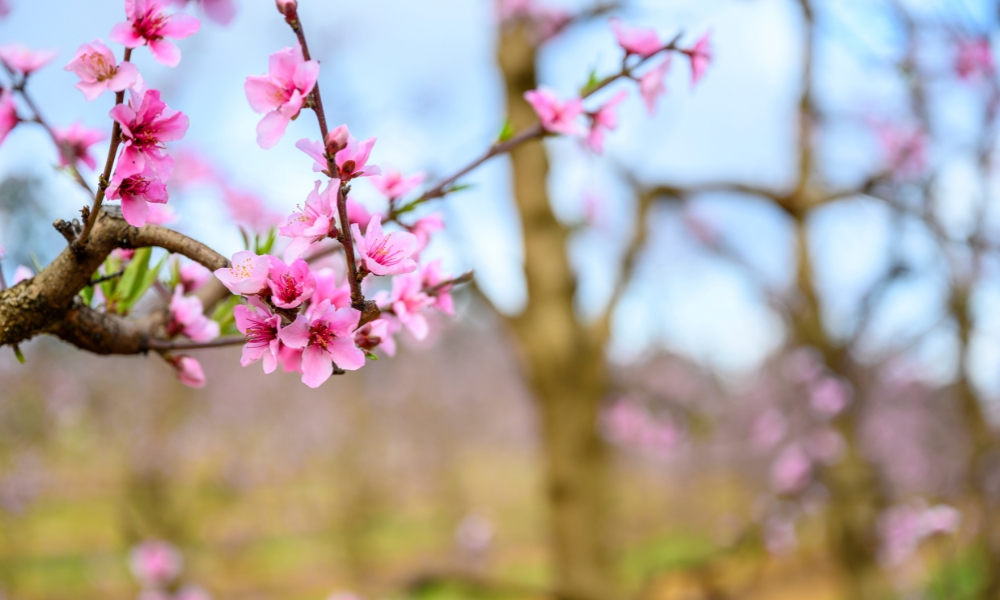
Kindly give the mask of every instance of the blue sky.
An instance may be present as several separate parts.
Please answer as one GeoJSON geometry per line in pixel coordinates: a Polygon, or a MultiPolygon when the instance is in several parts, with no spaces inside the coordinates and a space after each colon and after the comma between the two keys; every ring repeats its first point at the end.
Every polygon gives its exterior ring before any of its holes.
{"type": "MultiPolygon", "coordinates": [[[[608,233],[580,233],[570,249],[581,274],[580,313],[590,315],[607,301],[617,265],[606,257],[629,228],[633,199],[616,175],[619,166],[648,182],[739,181],[772,188],[787,184],[794,173],[795,104],[798,96],[802,26],[797,4],[788,0],[651,0],[633,3],[623,18],[657,28],[666,38],[682,30],[689,42],[711,28],[716,59],[703,83],[691,90],[687,65],[678,59],[668,79],[668,94],[652,119],[634,95],[623,106],[620,129],[610,136],[605,157],[594,157],[567,139],[548,141],[554,159],[550,188],[557,214],[569,223],[581,219],[584,196],[591,193],[604,201],[608,233]]],[[[357,137],[378,136],[373,158],[379,165],[443,175],[484,150],[503,124],[502,84],[494,61],[495,27],[491,2],[463,0],[436,1],[376,0],[360,3],[300,0],[300,10],[315,56],[322,64],[320,82],[332,126],[344,122],[357,137]]],[[[192,128],[182,145],[198,149],[231,176],[233,186],[256,191],[283,214],[302,202],[312,186],[311,160],[292,146],[297,138],[318,136],[312,115],[304,113],[276,148],[264,152],[255,143],[256,116],[242,93],[245,76],[265,73],[268,54],[295,41],[269,0],[238,0],[239,14],[228,28],[203,20],[202,32],[179,43],[185,55],[177,69],[164,68],[140,48],[135,61],[151,86],[161,89],[166,103],[189,114],[192,128]]],[[[759,283],[743,270],[702,251],[682,227],[678,210],[664,207],[654,213],[655,234],[643,257],[638,278],[617,314],[613,357],[625,359],[641,356],[652,347],[667,347],[734,374],[751,369],[782,343],[782,322],[764,303],[759,283]]],[[[467,178],[475,186],[438,204],[450,228],[431,250],[455,271],[474,267],[480,285],[501,310],[515,312],[524,301],[521,246],[503,158],[467,178]]],[[[72,86],[76,76],[60,70],[80,44],[106,35],[124,16],[122,0],[10,0],[14,12],[0,24],[0,41],[61,50],[57,62],[34,77],[30,86],[51,122],[65,125],[75,120],[109,129],[110,94],[89,103],[72,86]]],[[[902,89],[890,73],[873,64],[896,53],[898,34],[878,10],[879,3],[832,3],[824,3],[817,89],[828,106],[849,111],[890,108],[902,89]]],[[[828,320],[836,331],[848,327],[856,300],[884,265],[891,226],[884,206],[861,198],[823,210],[813,224],[828,320]]],[[[780,212],[760,201],[717,195],[699,198],[691,211],[711,221],[770,287],[783,289],[793,270],[789,230],[780,212]]],[[[904,240],[922,271],[888,304],[871,347],[934,322],[942,301],[942,271],[925,231],[914,225],[904,240]]],[[[621,58],[605,20],[579,27],[543,49],[540,72],[544,83],[566,95],[578,88],[592,68],[610,72],[621,58]]],[[[41,130],[20,126],[0,148],[0,177],[28,171],[43,177],[51,216],[69,216],[85,202],[73,185],[50,168],[56,155],[41,130]]],[[[228,254],[241,248],[239,238],[216,197],[196,193],[173,200],[182,218],[177,227],[228,254]]],[[[854,179],[878,157],[866,133],[848,125],[828,132],[829,177],[834,181],[854,179]]],[[[968,167],[971,159],[956,149],[943,180],[956,204],[944,211],[959,229],[970,213],[961,204],[976,193],[968,167]]],[[[985,318],[977,359],[977,378],[985,388],[1000,389],[995,370],[1000,322],[985,318]]],[[[947,379],[954,338],[945,331],[930,337],[918,353],[932,378],[947,379]]],[[[960,93],[940,117],[958,130],[975,128],[960,93]]],[[[61,239],[53,230],[47,239],[32,241],[40,257],[57,252],[61,239]]],[[[975,299],[982,308],[1000,306],[1000,292],[988,286],[975,299]]],[[[962,10],[962,19],[973,25],[984,18],[979,3],[962,10]]],[[[920,3],[932,16],[946,13],[960,4],[920,3]]],[[[357,197],[376,203],[378,198],[367,185],[357,185],[357,197]]]]}

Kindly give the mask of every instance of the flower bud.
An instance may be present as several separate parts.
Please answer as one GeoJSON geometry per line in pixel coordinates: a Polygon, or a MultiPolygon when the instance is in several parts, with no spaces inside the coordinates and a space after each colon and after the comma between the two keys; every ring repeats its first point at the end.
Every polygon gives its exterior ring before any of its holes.
{"type": "Polygon", "coordinates": [[[174,366],[177,370],[177,376],[181,383],[193,388],[201,388],[205,386],[206,382],[206,376],[199,362],[193,357],[183,355],[178,357],[173,361],[174,366]]]}
{"type": "Polygon", "coordinates": [[[297,9],[297,0],[276,0],[276,4],[278,11],[287,17],[295,16],[297,9]]]}
{"type": "Polygon", "coordinates": [[[326,142],[327,152],[332,155],[344,149],[348,144],[349,132],[346,125],[341,125],[328,134],[326,142]]]}

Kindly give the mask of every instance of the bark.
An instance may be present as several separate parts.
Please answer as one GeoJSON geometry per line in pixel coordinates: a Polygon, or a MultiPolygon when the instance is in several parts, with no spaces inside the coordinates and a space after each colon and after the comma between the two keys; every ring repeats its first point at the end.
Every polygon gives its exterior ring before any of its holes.
{"type": "MultiPolygon", "coordinates": [[[[520,214],[524,246],[528,302],[522,314],[510,319],[538,405],[546,460],[546,490],[550,516],[549,532],[557,597],[586,600],[619,599],[610,552],[609,511],[610,470],[607,447],[597,431],[598,411],[607,387],[604,352],[605,336],[596,335],[576,318],[574,308],[575,278],[567,256],[568,231],[559,224],[552,211],[546,191],[548,161],[541,141],[530,141],[511,151],[514,193],[520,214]]],[[[502,33],[498,57],[506,83],[508,116],[515,131],[536,123],[535,115],[523,98],[524,92],[536,88],[535,49],[523,28],[509,28],[502,33]]]]}
{"type": "MultiPolygon", "coordinates": [[[[149,342],[165,322],[166,314],[160,311],[144,319],[126,319],[94,310],[82,304],[77,297],[110,253],[117,248],[159,247],[190,258],[213,270],[227,266],[227,260],[203,244],[164,227],[149,225],[139,228],[129,225],[116,207],[105,207],[98,216],[86,244],[79,248],[68,246],[47,266],[34,277],[0,292],[0,346],[20,343],[42,333],[52,334],[82,349],[99,354],[136,354],[150,350],[149,342]]],[[[213,279],[197,293],[207,308],[228,295],[228,291],[213,279]]],[[[58,220],[54,225],[69,240],[75,236],[75,226],[58,220]]]]}
{"type": "Polygon", "coordinates": [[[793,211],[798,255],[797,286],[800,297],[792,316],[794,343],[800,346],[812,346],[820,351],[828,368],[854,385],[856,399],[833,423],[846,441],[845,457],[841,462],[822,471],[821,476],[831,495],[827,515],[827,535],[833,554],[844,573],[850,600],[880,600],[893,595],[878,562],[878,518],[886,502],[877,472],[861,453],[857,443],[858,419],[864,393],[859,378],[855,376],[847,349],[835,343],[828,335],[822,323],[819,297],[816,290],[813,263],[808,246],[808,232],[804,213],[793,211]]]}

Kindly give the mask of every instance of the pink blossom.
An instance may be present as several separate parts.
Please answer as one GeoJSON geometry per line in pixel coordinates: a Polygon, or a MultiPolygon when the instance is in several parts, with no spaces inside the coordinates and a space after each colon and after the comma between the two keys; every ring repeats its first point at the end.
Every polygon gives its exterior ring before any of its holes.
{"type": "Polygon", "coordinates": [[[12,285],[16,285],[21,282],[34,278],[34,272],[28,267],[24,265],[18,265],[15,270],[13,276],[12,285]]]}
{"type": "Polygon", "coordinates": [[[434,290],[432,297],[432,306],[444,313],[450,316],[454,316],[454,306],[451,294],[452,285],[440,285],[447,280],[441,273],[440,260],[435,260],[425,264],[421,271],[422,287],[423,290],[434,290]]]}
{"type": "Polygon", "coordinates": [[[202,287],[212,276],[212,271],[200,264],[194,261],[185,263],[179,270],[179,274],[180,284],[189,292],[193,292],[202,287]]]}
{"type": "Polygon", "coordinates": [[[336,153],[335,158],[339,178],[345,182],[358,177],[369,177],[381,174],[381,169],[377,166],[367,164],[372,149],[376,141],[375,137],[358,142],[353,136],[349,136],[346,147],[336,153]]]}
{"type": "Polygon", "coordinates": [[[414,254],[419,254],[429,243],[433,233],[444,229],[443,217],[439,214],[432,214],[417,220],[412,226],[407,229],[416,236],[417,242],[417,246],[414,254]]]}
{"type": "Polygon", "coordinates": [[[627,92],[623,90],[617,94],[600,107],[596,112],[591,115],[591,126],[587,141],[590,148],[599,154],[603,151],[604,131],[611,131],[617,128],[618,120],[615,110],[618,104],[625,100],[627,96],[627,92]]]}
{"type": "Polygon", "coordinates": [[[187,187],[202,183],[216,181],[216,173],[211,163],[198,152],[190,149],[181,149],[173,152],[174,168],[171,179],[171,184],[180,187],[187,187]]]}
{"type": "Polygon", "coordinates": [[[364,354],[354,343],[353,332],[357,327],[361,314],[358,310],[351,308],[334,309],[325,301],[313,307],[304,315],[300,314],[292,324],[281,330],[279,337],[282,343],[292,348],[302,348],[302,382],[312,388],[317,388],[333,374],[333,362],[340,368],[346,370],[356,370],[363,366],[365,358],[364,354]]]}
{"type": "Polygon", "coordinates": [[[636,54],[643,58],[647,58],[662,50],[665,45],[661,40],[654,29],[639,28],[626,26],[618,18],[611,18],[610,23],[620,46],[624,49],[627,55],[636,54]]]}
{"type": "Polygon", "coordinates": [[[890,566],[896,566],[908,559],[916,550],[920,542],[933,535],[943,533],[954,533],[960,524],[961,514],[955,508],[945,505],[939,505],[929,508],[921,501],[906,505],[898,505],[887,509],[879,519],[879,528],[882,540],[880,552],[882,561],[890,566]]]}
{"type": "Polygon", "coordinates": [[[818,462],[829,465],[838,462],[842,456],[846,448],[846,442],[839,432],[832,428],[827,427],[813,433],[808,441],[808,451],[810,456],[818,462]]]}
{"type": "Polygon", "coordinates": [[[95,169],[97,165],[96,160],[89,152],[91,146],[107,137],[104,131],[86,128],[77,122],[66,128],[53,128],[53,134],[60,152],[60,165],[65,167],[71,165],[76,166],[77,161],[81,161],[91,169],[95,169]]]}
{"type": "Polygon", "coordinates": [[[361,257],[363,268],[375,275],[393,275],[413,272],[418,266],[410,257],[416,249],[417,241],[416,236],[408,232],[394,232],[383,235],[380,215],[374,215],[370,221],[363,237],[357,224],[352,224],[351,228],[357,249],[361,257]]]}
{"type": "Polygon", "coordinates": [[[424,176],[421,172],[408,177],[404,177],[401,172],[395,170],[387,169],[384,174],[380,176],[372,177],[371,181],[377,190],[390,199],[395,199],[404,196],[424,181],[424,176]]]}
{"type": "Polygon", "coordinates": [[[192,16],[181,13],[169,15],[164,12],[167,0],[125,0],[127,21],[116,25],[112,30],[110,38],[128,48],[134,48],[148,44],[155,60],[167,66],[174,67],[180,62],[181,56],[179,49],[164,38],[183,39],[197,32],[200,26],[199,20],[192,16]]]}
{"type": "Polygon", "coordinates": [[[369,352],[379,348],[388,356],[394,356],[396,349],[395,342],[393,338],[393,334],[398,331],[398,322],[391,322],[385,318],[381,318],[370,322],[355,331],[354,338],[356,345],[363,350],[369,352]]]}
{"type": "Polygon", "coordinates": [[[155,204],[148,204],[148,213],[146,219],[146,225],[166,225],[177,221],[177,216],[171,208],[164,204],[155,204]]]}
{"type": "MultiPolygon", "coordinates": [[[[183,562],[181,555],[172,544],[162,541],[150,540],[142,543],[132,549],[129,562],[131,570],[134,576],[145,584],[159,587],[172,581],[179,575],[183,562]]],[[[190,357],[183,357],[193,361],[190,357]]]]}
{"type": "Polygon", "coordinates": [[[790,444],[784,448],[772,464],[771,473],[771,485],[776,492],[782,494],[792,494],[802,491],[809,482],[812,469],[811,461],[803,448],[797,444],[790,444]]]}
{"type": "Polygon", "coordinates": [[[578,117],[584,113],[582,101],[579,97],[563,102],[558,97],[552,90],[545,88],[525,92],[524,97],[534,109],[539,118],[542,127],[548,132],[575,135],[582,133],[582,130],[577,122],[578,117]]]}
{"type": "Polygon", "coordinates": [[[279,362],[282,366],[284,372],[289,373],[302,373],[302,360],[303,350],[294,348],[281,344],[278,354],[278,358],[279,362]]]}
{"type": "Polygon", "coordinates": [[[361,232],[364,232],[373,215],[369,212],[365,206],[348,198],[346,205],[347,205],[348,221],[350,225],[358,224],[358,226],[363,228],[361,232]]]}
{"type": "Polygon", "coordinates": [[[325,156],[326,148],[322,142],[309,140],[308,138],[299,139],[294,146],[315,160],[312,168],[313,172],[320,172],[332,177],[327,168],[327,161],[325,156]]]}
{"type": "Polygon", "coordinates": [[[311,298],[311,304],[318,304],[324,301],[329,301],[332,308],[342,308],[349,307],[351,303],[350,288],[346,279],[340,284],[337,283],[338,277],[335,271],[329,267],[317,270],[314,274],[316,288],[311,298]]]}
{"type": "Polygon", "coordinates": [[[289,265],[274,257],[270,257],[270,265],[267,284],[271,291],[271,300],[278,308],[295,309],[312,296],[316,288],[316,281],[306,262],[300,258],[296,259],[289,265]]]}
{"type": "Polygon", "coordinates": [[[787,421],[780,411],[772,408],[759,415],[753,422],[751,437],[751,444],[758,449],[769,449],[775,446],[784,436],[787,430],[787,421]]]}
{"type": "MultiPolygon", "coordinates": [[[[200,5],[208,18],[221,25],[228,25],[236,15],[236,8],[233,0],[194,0],[195,3],[200,5]]],[[[174,0],[174,4],[181,7],[186,6],[190,0],[174,0]]]]}
{"type": "Polygon", "coordinates": [[[112,51],[100,40],[95,40],[80,46],[72,60],[65,66],[64,70],[73,72],[80,78],[80,82],[75,85],[84,95],[88,101],[94,100],[107,89],[116,92],[120,92],[132,86],[138,81],[139,73],[135,66],[129,62],[123,62],[119,65],[112,51]]]}
{"type": "Polygon", "coordinates": [[[128,105],[122,104],[116,105],[110,112],[110,116],[121,125],[121,133],[123,149],[119,157],[119,163],[131,163],[133,172],[141,172],[147,163],[162,181],[169,177],[173,167],[173,160],[164,153],[164,143],[181,139],[185,134],[189,125],[189,118],[181,112],[171,109],[160,100],[160,92],[156,90],[148,90],[142,93],[130,92],[131,97],[128,105]]]}
{"type": "Polygon", "coordinates": [[[220,332],[219,324],[211,319],[204,315],[204,309],[201,300],[195,296],[184,296],[184,286],[176,286],[169,307],[171,320],[167,331],[173,334],[181,333],[193,341],[201,343],[209,341],[218,337],[220,332]]]}
{"type": "Polygon", "coordinates": [[[849,384],[842,380],[834,377],[824,377],[811,386],[810,400],[813,409],[825,418],[833,417],[840,413],[848,404],[850,400],[851,390],[849,384]]]}
{"type": "Polygon", "coordinates": [[[963,38],[956,41],[957,49],[954,66],[955,71],[960,79],[969,80],[978,75],[986,77],[992,76],[995,70],[995,64],[992,49],[988,38],[963,38]]]}
{"type": "Polygon", "coordinates": [[[273,210],[255,193],[235,189],[226,185],[223,188],[222,199],[231,217],[235,223],[257,233],[264,232],[281,222],[280,214],[273,210]]]}
{"type": "Polygon", "coordinates": [[[711,31],[704,34],[695,44],[694,46],[685,52],[689,58],[691,66],[692,85],[697,84],[702,78],[711,62],[713,57],[710,42],[711,31]]]}
{"type": "Polygon", "coordinates": [[[178,378],[182,384],[194,388],[203,388],[206,384],[206,378],[203,369],[198,360],[189,356],[183,355],[176,358],[173,363],[177,371],[178,378]]]}
{"type": "Polygon", "coordinates": [[[6,17],[10,14],[11,10],[7,0],[0,0],[0,18],[6,17]]]}
{"type": "Polygon", "coordinates": [[[211,596],[207,591],[202,588],[197,586],[187,585],[178,590],[176,594],[174,595],[173,600],[212,600],[211,596]]]}
{"type": "Polygon", "coordinates": [[[256,297],[250,297],[250,305],[239,305],[235,307],[234,314],[237,328],[245,337],[246,342],[242,349],[241,365],[245,367],[263,358],[263,368],[266,375],[274,372],[277,366],[280,348],[279,334],[281,330],[281,317],[270,313],[267,307],[256,297]]]}
{"type": "Polygon", "coordinates": [[[139,172],[134,172],[128,163],[119,164],[110,182],[107,192],[108,199],[120,199],[124,218],[131,225],[138,227],[145,225],[148,219],[149,210],[148,203],[167,203],[168,195],[166,186],[162,183],[149,165],[139,172]]]}
{"type": "Polygon", "coordinates": [[[391,306],[396,318],[419,340],[425,339],[429,332],[429,326],[425,315],[421,311],[433,302],[423,291],[423,281],[421,275],[415,272],[409,275],[394,277],[392,281],[391,306]]]}
{"type": "Polygon", "coordinates": [[[320,193],[321,181],[316,181],[312,192],[308,195],[305,205],[288,217],[287,223],[279,229],[279,233],[283,236],[292,238],[292,242],[286,248],[284,256],[286,261],[294,260],[302,255],[310,245],[332,235],[336,235],[336,195],[339,187],[333,182],[329,182],[326,189],[320,193]]]}
{"type": "Polygon", "coordinates": [[[50,63],[58,54],[58,50],[46,50],[34,51],[21,44],[14,43],[0,46],[0,61],[10,70],[26,76],[50,63]]]}
{"type": "Polygon", "coordinates": [[[640,93],[646,105],[650,115],[654,115],[656,111],[656,102],[660,96],[666,92],[666,87],[664,81],[666,74],[671,66],[671,56],[668,55],[666,59],[658,65],[643,75],[639,81],[639,87],[640,93]]]}
{"type": "Polygon", "coordinates": [[[257,140],[260,147],[265,149],[273,147],[283,135],[290,121],[298,115],[306,97],[311,93],[319,74],[319,63],[315,61],[305,61],[300,45],[283,49],[270,55],[269,62],[269,74],[265,76],[251,76],[246,79],[244,89],[251,107],[255,112],[265,115],[257,127],[257,140]]]}
{"type": "Polygon", "coordinates": [[[921,176],[927,168],[927,139],[920,127],[897,124],[885,123],[874,125],[878,141],[883,151],[888,169],[897,179],[909,179],[921,176]]]}
{"type": "Polygon", "coordinates": [[[0,145],[3,142],[12,129],[16,126],[19,121],[16,110],[16,106],[13,95],[7,88],[0,91],[0,145]]]}
{"type": "Polygon", "coordinates": [[[265,288],[270,266],[269,255],[259,256],[250,250],[235,253],[231,260],[232,266],[221,268],[214,271],[215,276],[234,294],[251,295],[259,293],[265,288]]]}

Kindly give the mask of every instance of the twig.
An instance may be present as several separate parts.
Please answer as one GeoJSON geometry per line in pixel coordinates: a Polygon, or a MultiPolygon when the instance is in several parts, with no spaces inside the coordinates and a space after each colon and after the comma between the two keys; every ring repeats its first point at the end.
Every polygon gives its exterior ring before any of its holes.
{"type": "MultiPolygon", "coordinates": [[[[112,173],[117,150],[121,140],[121,126],[118,121],[114,121],[108,153],[104,170],[99,182],[93,205],[90,209],[82,232],[73,245],[75,250],[81,248],[87,241],[99,214],[112,173]]],[[[125,91],[116,92],[115,101],[115,106],[123,103],[125,91]]],[[[126,47],[123,62],[130,62],[132,49],[126,47]]]]}
{"type": "Polygon", "coordinates": [[[112,280],[121,276],[124,274],[124,269],[122,269],[117,272],[99,277],[90,281],[88,286],[92,286],[108,281],[112,280]]]}
{"type": "Polygon", "coordinates": [[[242,337],[230,337],[213,340],[208,342],[179,341],[155,339],[148,340],[148,347],[153,350],[159,351],[180,350],[187,350],[211,348],[223,347],[246,344],[246,339],[242,337]]]}

